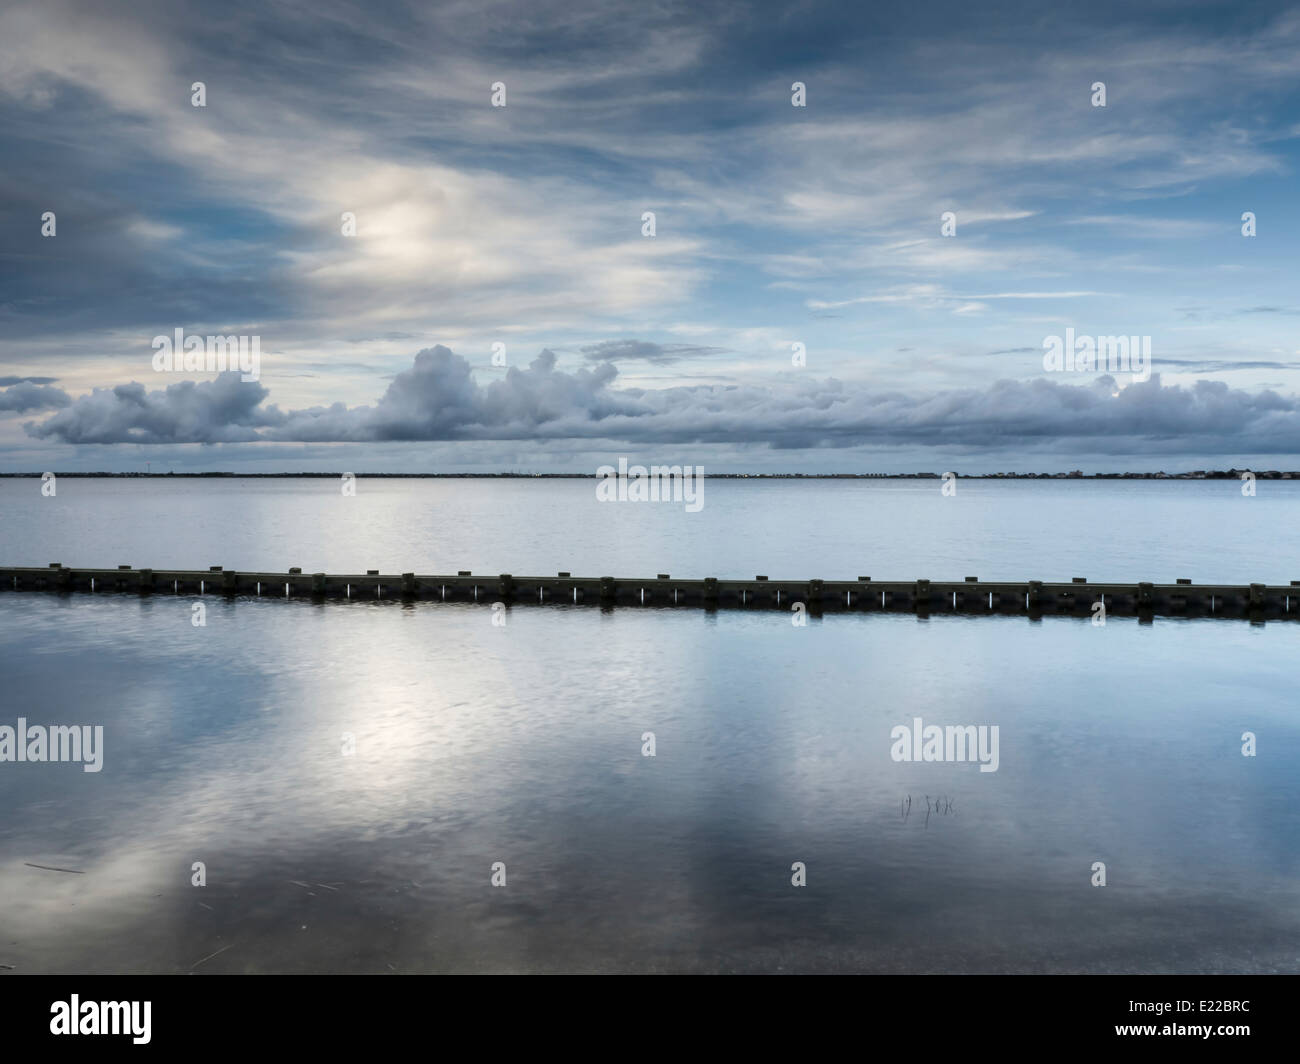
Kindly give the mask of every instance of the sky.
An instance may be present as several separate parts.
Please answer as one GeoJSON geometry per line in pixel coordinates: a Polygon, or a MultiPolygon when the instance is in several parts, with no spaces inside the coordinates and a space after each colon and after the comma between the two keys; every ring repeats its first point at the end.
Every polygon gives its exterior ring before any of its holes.
{"type": "Polygon", "coordinates": [[[0,471],[590,472],[619,458],[724,472],[934,472],[1300,469],[1300,301],[1294,264],[1300,241],[1300,6],[1266,3],[588,3],[584,0],[432,3],[43,2],[0,6],[0,471]],[[155,366],[156,338],[182,335],[256,337],[261,363],[251,375],[155,366]],[[1071,335],[1148,338],[1149,372],[1044,366],[1045,344],[1071,335]]]}

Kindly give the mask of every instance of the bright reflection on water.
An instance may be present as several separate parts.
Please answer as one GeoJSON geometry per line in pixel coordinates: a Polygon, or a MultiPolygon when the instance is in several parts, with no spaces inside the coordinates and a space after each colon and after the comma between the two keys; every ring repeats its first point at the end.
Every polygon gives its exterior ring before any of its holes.
{"type": "MultiPolygon", "coordinates": [[[[105,726],[104,770],[90,775],[75,765],[0,764],[0,961],[20,971],[184,972],[509,970],[1262,971],[1300,969],[1300,879],[1295,658],[1300,625],[1244,622],[1050,619],[833,615],[798,630],[783,613],[517,607],[499,629],[482,606],[207,599],[207,627],[193,628],[188,598],[0,593],[1,722],[88,723],[105,726]],[[983,775],[971,764],[896,764],[890,758],[890,727],[912,719],[1000,726],[1000,771],[983,775]],[[1259,757],[1240,756],[1242,731],[1259,735],[1259,757]],[[792,861],[807,863],[808,887],[790,886],[792,861]],[[508,886],[489,885],[492,862],[506,862],[508,886]],[[1090,886],[1092,862],[1106,862],[1109,885],[1090,886]],[[190,886],[192,862],[206,862],[208,886],[190,886]],[[641,757],[643,732],[656,733],[657,757],[641,757]],[[355,735],[356,755],[341,754],[343,733],[355,735]],[[83,871],[82,875],[33,869],[27,862],[83,871]]],[[[156,565],[185,552],[159,542],[156,565]]]]}
{"type": "Polygon", "coordinates": [[[400,572],[549,574],[706,577],[822,579],[959,580],[968,575],[990,580],[1174,581],[1286,583],[1300,578],[1300,481],[1260,481],[1255,498],[1244,498],[1236,481],[1169,482],[1039,481],[958,481],[956,497],[943,498],[937,481],[782,481],[704,480],[703,510],[688,514],[681,503],[600,503],[592,480],[406,480],[359,478],[356,497],[343,497],[338,479],[101,480],[64,477],[54,498],[42,498],[39,479],[0,479],[0,529],[4,564],[207,569],[211,565],[258,571],[400,572]]]}

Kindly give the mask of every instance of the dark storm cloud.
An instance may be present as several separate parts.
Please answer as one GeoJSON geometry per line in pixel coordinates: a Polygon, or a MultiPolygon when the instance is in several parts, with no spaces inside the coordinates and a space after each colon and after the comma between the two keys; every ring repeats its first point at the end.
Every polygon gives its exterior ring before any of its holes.
{"type": "Polygon", "coordinates": [[[34,378],[28,379],[7,377],[0,379],[0,412],[11,413],[20,413],[63,408],[71,403],[70,397],[61,389],[50,387],[42,382],[53,380],[55,378],[34,378]]]}
{"type": "Polygon", "coordinates": [[[200,443],[254,441],[319,442],[563,440],[606,439],[641,444],[729,443],[784,448],[890,446],[998,447],[1080,439],[1096,450],[1141,452],[1145,440],[1167,453],[1170,438],[1189,453],[1207,448],[1263,454],[1300,451],[1300,400],[1268,391],[1249,393],[1204,380],[1187,387],[1162,385],[1158,375],[1119,391],[1107,375],[1078,383],[1041,379],[1025,382],[998,380],[983,389],[955,389],[924,395],[872,391],[868,386],[794,375],[769,385],[695,386],[662,389],[612,388],[618,370],[609,363],[571,373],[555,369],[555,354],[544,350],[527,369],[511,368],[503,379],[480,386],[465,359],[441,345],[418,353],[411,368],[397,375],[375,406],[331,406],[288,411],[262,405],[268,390],[227,373],[207,382],[184,382],[150,392],[137,383],[96,390],[43,422],[27,426],[29,435],[71,443],[200,443]]]}

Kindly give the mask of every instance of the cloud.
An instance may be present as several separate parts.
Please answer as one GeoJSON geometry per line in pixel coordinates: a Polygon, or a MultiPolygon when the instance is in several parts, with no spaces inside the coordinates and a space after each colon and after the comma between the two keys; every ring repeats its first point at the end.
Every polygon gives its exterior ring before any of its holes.
{"type": "Polygon", "coordinates": [[[1080,290],[1079,291],[1041,292],[1028,291],[1024,292],[1006,292],[958,297],[968,299],[1056,299],[1094,297],[1105,296],[1109,294],[1097,291],[1080,290]]]}
{"type": "Polygon", "coordinates": [[[725,348],[688,345],[666,345],[646,341],[626,339],[605,341],[584,346],[579,349],[590,362],[642,361],[657,365],[669,365],[687,358],[706,356],[725,352],[725,348]]]}
{"type": "MultiPolygon", "coordinates": [[[[1295,76],[1296,19],[1258,20],[1249,31],[1117,19],[1100,38],[1076,16],[1046,32],[1034,22],[989,39],[950,19],[904,26],[884,43],[870,13],[758,13],[646,4],[632,13],[583,2],[489,3],[482,18],[464,18],[458,3],[363,17],[330,4],[331,62],[320,62],[317,32],[295,9],[233,4],[217,19],[199,3],[178,3],[166,19],[140,8],[54,0],[0,12],[0,34],[13,46],[0,70],[14,174],[0,218],[25,263],[6,326],[36,335],[114,324],[153,332],[175,324],[276,322],[305,341],[424,332],[433,321],[447,334],[520,327],[591,336],[611,319],[684,306],[727,261],[763,260],[785,276],[815,267],[850,283],[864,267],[890,277],[1060,265],[1060,240],[1033,249],[1003,244],[990,224],[973,240],[939,240],[937,205],[951,203],[965,225],[1048,218],[1076,196],[1082,166],[1099,196],[1283,169],[1278,140],[1295,122],[1271,120],[1270,91],[1283,102],[1295,76]],[[768,58],[787,49],[790,18],[829,46],[807,75],[817,100],[807,112],[793,110],[768,58]],[[1123,77],[1123,123],[1079,103],[1099,65],[1123,77]],[[1241,130],[1233,105],[1239,86],[1260,94],[1260,118],[1241,130]],[[231,37],[267,41],[274,59],[256,63],[220,44],[231,37]],[[59,241],[45,241],[28,221],[54,202],[61,205],[59,241]],[[188,107],[188,85],[201,69],[212,93],[206,109],[188,107]],[[660,208],[660,235],[650,243],[639,238],[640,211],[660,208]],[[491,108],[486,86],[509,73],[510,106],[491,108]],[[341,211],[356,213],[357,237],[340,238],[341,211]],[[72,293],[50,313],[50,292],[72,293]]],[[[1089,212],[1085,224],[1127,223],[1125,214],[1089,212]]]]}
{"type": "Polygon", "coordinates": [[[240,442],[258,440],[260,430],[284,421],[277,407],[260,408],[268,390],[257,383],[241,383],[238,373],[220,374],[212,381],[181,381],[158,391],[147,392],[144,385],[136,382],[92,391],[42,423],[24,426],[32,437],[55,439],[70,443],[132,443],[147,444],[240,442]]]}
{"type": "Polygon", "coordinates": [[[1266,361],[1255,360],[1247,361],[1160,359],[1160,365],[1167,367],[1177,367],[1180,372],[1217,373],[1247,370],[1291,370],[1300,369],[1300,363],[1294,362],[1266,361]]]}
{"type": "Polygon", "coordinates": [[[965,295],[948,292],[940,286],[932,284],[917,284],[893,288],[885,292],[835,301],[808,299],[804,305],[813,310],[832,309],[862,304],[902,304],[934,309],[946,307],[959,312],[983,306],[978,300],[1037,300],[1070,299],[1108,296],[1105,292],[1087,290],[1006,292],[965,295]]]}
{"type": "MultiPolygon", "coordinates": [[[[72,392],[146,373],[149,336],[172,332],[260,334],[281,416],[238,405],[253,389],[152,393],[90,396],[38,428],[52,440],[413,439],[510,438],[533,418],[545,433],[674,432],[674,402],[709,430],[762,443],[768,426],[725,424],[739,402],[795,439],[847,435],[892,438],[858,387],[808,398],[809,379],[764,384],[779,345],[748,342],[760,330],[806,343],[821,373],[872,374],[913,394],[968,385],[968,359],[890,359],[898,343],[926,352],[1016,348],[1107,288],[1105,313],[1167,338],[1163,353],[1196,357],[1166,325],[1170,305],[1200,291],[1206,266],[1242,254],[1242,272],[1207,290],[1198,323],[1212,326],[1236,308],[1230,341],[1198,331],[1196,342],[1263,356],[1292,343],[1280,245],[1234,236],[1249,176],[1287,174],[1293,153],[1300,17],[1265,13],[1154,21],[1113,0],[1051,21],[1011,19],[997,35],[964,7],[899,12],[886,39],[868,8],[653,4],[623,11],[584,0],[489,0],[469,19],[466,5],[383,5],[365,14],[322,0],[328,40],[300,5],[227,4],[218,15],[197,0],[145,7],[49,0],[0,8],[0,112],[7,167],[0,212],[5,278],[0,295],[0,366],[9,374],[57,373],[72,392]],[[500,339],[519,352],[549,345],[593,371],[607,362],[624,371],[608,382],[526,367],[503,393],[434,364],[370,406],[312,406],[386,386],[367,374],[402,362],[431,334],[480,359],[500,339]],[[738,384],[734,391],[636,392],[667,368],[678,385],[738,384]],[[795,77],[808,83],[810,107],[792,109],[787,88],[795,77]],[[1091,108],[1087,87],[1105,75],[1112,106],[1091,108]],[[957,211],[960,236],[940,236],[940,211],[957,211]],[[488,86],[508,82],[509,107],[491,107],[488,86]],[[58,238],[43,238],[37,218],[58,211],[58,238]],[[190,107],[189,84],[206,81],[207,107],[190,107]],[[656,210],[657,237],[641,237],[641,213],[656,210]],[[258,57],[227,45],[232,39],[264,42],[258,57]],[[343,211],[356,215],[355,237],[340,231],[343,211]]],[[[1267,209],[1268,232],[1292,231],[1297,212],[1283,199],[1267,209]]],[[[494,449],[463,447],[467,463],[494,449]]]]}
{"type": "Polygon", "coordinates": [[[556,369],[556,355],[544,350],[526,369],[510,368],[503,379],[479,385],[467,360],[441,345],[417,353],[411,368],[396,375],[376,405],[316,407],[285,412],[263,405],[268,389],[226,373],[208,382],[183,382],[150,393],[138,382],[92,392],[28,431],[34,437],[73,443],[356,442],[407,441],[602,440],[665,445],[726,443],[787,449],[866,445],[987,448],[1072,441],[1098,452],[1141,453],[1146,440],[1167,454],[1171,438],[1189,453],[1213,449],[1263,454],[1300,452],[1300,399],[1266,391],[1251,393],[1204,380],[1188,387],[1163,385],[1158,377],[1120,389],[1109,375],[1074,383],[1039,378],[1026,382],[999,379],[983,389],[955,389],[919,395],[873,391],[869,386],[792,373],[769,385],[689,386],[659,389],[613,388],[618,372],[610,362],[571,373],[556,369]]]}
{"type": "MultiPolygon", "coordinates": [[[[1213,236],[1222,233],[1224,226],[1210,222],[1186,219],[1138,216],[1134,215],[1106,215],[1081,217],[1067,220],[1065,224],[1076,226],[1095,226],[1129,233],[1137,237],[1147,238],[1154,237],[1160,238],[1197,237],[1213,236]]],[[[1234,228],[1229,218],[1228,229],[1234,228]]]]}
{"type": "Polygon", "coordinates": [[[21,413],[66,407],[73,401],[62,389],[51,387],[46,383],[56,378],[25,378],[5,377],[0,379],[0,412],[13,413],[21,413]]]}

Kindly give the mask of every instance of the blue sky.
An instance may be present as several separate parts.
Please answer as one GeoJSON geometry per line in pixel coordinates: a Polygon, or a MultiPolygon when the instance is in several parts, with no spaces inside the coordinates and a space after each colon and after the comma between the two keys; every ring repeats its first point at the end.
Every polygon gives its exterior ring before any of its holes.
{"type": "Polygon", "coordinates": [[[1300,9],[1282,4],[902,4],[898,5],[513,3],[15,4],[0,10],[0,232],[0,471],[165,469],[588,472],[620,455],[722,470],[827,471],[1300,468],[1297,146],[1300,141],[1300,9]],[[152,337],[186,333],[260,336],[260,380],[154,372],[152,337]],[[1044,371],[1044,338],[1076,334],[1151,336],[1152,377],[1044,371]],[[204,82],[207,106],[191,106],[192,82],[204,82]],[[56,236],[41,236],[43,212],[56,213],[56,236]],[[942,212],[955,212],[956,235],[941,236],[942,212]],[[806,107],[791,106],[793,82],[806,85],[806,107]],[[1244,211],[1255,212],[1258,235],[1242,236],[1244,211]],[[493,83],[506,84],[506,107],[491,106],[493,83]],[[342,212],[356,214],[356,236],[341,234],[342,212]],[[643,212],[655,212],[655,236],[642,235],[643,212]],[[493,343],[505,344],[506,367],[492,365],[493,343]]]}

